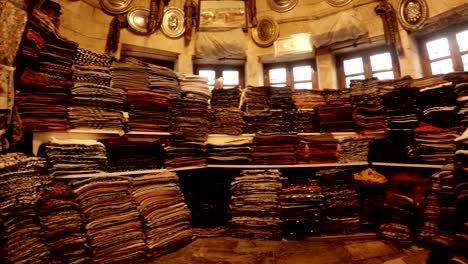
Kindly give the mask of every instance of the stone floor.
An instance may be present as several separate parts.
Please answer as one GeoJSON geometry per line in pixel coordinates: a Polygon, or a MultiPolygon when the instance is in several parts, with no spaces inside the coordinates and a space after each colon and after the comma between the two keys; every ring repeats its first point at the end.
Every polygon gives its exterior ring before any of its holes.
{"type": "Polygon", "coordinates": [[[229,237],[198,239],[185,247],[147,263],[149,264],[382,264],[424,264],[429,251],[415,247],[404,249],[390,243],[377,240],[373,235],[358,235],[356,236],[340,236],[324,238],[314,238],[298,241],[278,241],[237,239],[229,237]]]}

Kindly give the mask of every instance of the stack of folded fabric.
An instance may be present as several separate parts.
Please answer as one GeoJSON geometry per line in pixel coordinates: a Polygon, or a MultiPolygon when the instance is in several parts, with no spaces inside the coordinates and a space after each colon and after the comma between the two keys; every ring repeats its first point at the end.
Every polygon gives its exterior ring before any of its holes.
{"type": "Polygon", "coordinates": [[[398,87],[383,96],[383,101],[388,129],[412,129],[418,127],[418,115],[417,100],[420,89],[408,87],[398,87]]]}
{"type": "Polygon", "coordinates": [[[150,64],[148,65],[149,69],[148,76],[149,86],[153,91],[157,91],[160,94],[171,100],[176,99],[180,99],[182,95],[182,92],[180,88],[179,81],[177,74],[172,70],[168,68],[160,66],[150,64]]]}
{"type": "Polygon", "coordinates": [[[210,134],[219,134],[238,135],[243,133],[245,123],[243,119],[243,115],[242,111],[233,108],[229,109],[223,108],[219,108],[210,111],[210,134]]]}
{"type": "Polygon", "coordinates": [[[214,137],[210,137],[206,143],[208,160],[209,164],[250,164],[250,151],[252,143],[252,139],[250,137],[231,139],[233,138],[214,137]]]}
{"type": "Polygon", "coordinates": [[[337,163],[337,153],[338,141],[334,137],[330,135],[326,136],[302,136],[298,136],[298,141],[296,147],[296,158],[298,164],[305,164],[328,163],[337,163]]]}
{"type": "Polygon", "coordinates": [[[443,128],[449,128],[458,126],[457,105],[456,97],[454,91],[454,87],[452,83],[443,84],[420,89],[417,100],[418,108],[420,112],[420,116],[419,117],[420,121],[431,124],[431,125],[443,128]]]}
{"type": "Polygon", "coordinates": [[[358,135],[352,137],[348,137],[341,139],[337,149],[337,158],[339,163],[365,162],[367,163],[371,145],[374,139],[373,137],[358,135]]]}
{"type": "Polygon", "coordinates": [[[43,194],[38,203],[39,217],[44,233],[43,237],[50,251],[51,263],[90,263],[91,257],[86,242],[87,238],[80,212],[78,204],[74,202],[74,195],[71,189],[65,184],[60,182],[55,184],[50,190],[43,194]]]}
{"type": "Polygon", "coordinates": [[[73,128],[90,128],[116,130],[123,130],[122,113],[124,109],[125,91],[120,88],[111,87],[111,73],[110,69],[112,57],[108,56],[106,60],[107,64],[100,62],[96,62],[96,58],[103,60],[108,55],[100,54],[93,55],[93,52],[79,49],[76,58],[73,68],[73,73],[74,85],[71,89],[72,97],[68,109],[68,115],[70,123],[73,128]]]}
{"type": "Polygon", "coordinates": [[[169,145],[165,147],[166,157],[165,164],[167,168],[172,168],[189,167],[193,166],[197,167],[206,165],[206,148],[204,142],[190,141],[182,141],[178,142],[173,140],[169,145]]]}
{"type": "Polygon", "coordinates": [[[359,215],[361,226],[361,230],[371,231],[375,232],[377,225],[380,221],[381,217],[385,187],[387,180],[385,176],[372,169],[369,168],[354,174],[354,181],[359,198],[359,215]]]}
{"type": "Polygon", "coordinates": [[[443,166],[441,170],[438,174],[439,184],[439,188],[437,196],[437,201],[439,208],[440,213],[437,220],[438,234],[453,234],[457,232],[462,224],[458,220],[460,215],[464,215],[457,211],[457,195],[456,188],[459,183],[463,183],[463,180],[459,181],[459,180],[464,178],[464,172],[459,170],[458,171],[454,170],[453,164],[443,166]],[[459,222],[455,225],[453,224],[459,222]]]}
{"type": "Polygon", "coordinates": [[[236,88],[232,89],[216,89],[212,90],[212,98],[210,102],[211,105],[213,109],[217,109],[220,108],[224,109],[235,108],[239,108],[240,98],[240,90],[236,88]]]}
{"type": "Polygon", "coordinates": [[[137,65],[126,63],[114,63],[111,68],[112,84],[112,88],[118,88],[123,89],[126,91],[131,88],[146,88],[149,86],[148,73],[148,67],[141,65],[137,65]]]}
{"type": "Polygon", "coordinates": [[[186,98],[186,99],[177,100],[173,101],[173,108],[172,112],[173,120],[173,127],[172,134],[177,138],[181,140],[190,141],[204,141],[207,139],[209,131],[209,125],[208,102],[203,102],[190,99],[186,98]]]}
{"type": "Polygon", "coordinates": [[[468,189],[468,179],[467,175],[468,167],[468,128],[462,135],[456,139],[457,145],[457,150],[454,159],[455,172],[453,185],[454,187],[453,189],[456,195],[456,207],[458,219],[457,224],[457,237],[464,238],[466,244],[466,237],[468,234],[468,218],[466,214],[468,207],[467,195],[468,189]]]}
{"type": "Polygon", "coordinates": [[[413,161],[415,152],[414,147],[414,132],[411,130],[390,130],[386,133],[390,136],[386,138],[376,138],[371,146],[371,150],[369,154],[369,161],[378,162],[385,162],[408,163],[413,161]]]}
{"type": "Polygon", "coordinates": [[[261,134],[256,134],[253,140],[253,145],[251,149],[252,164],[262,165],[279,164],[296,164],[295,150],[295,146],[297,142],[297,138],[296,134],[261,134]]]}
{"type": "Polygon", "coordinates": [[[0,156],[0,177],[2,180],[0,186],[0,219],[2,219],[0,228],[3,235],[1,244],[2,248],[2,257],[9,263],[49,263],[49,252],[45,243],[42,238],[43,234],[37,216],[35,209],[36,203],[44,192],[49,188],[52,183],[51,177],[45,175],[45,170],[46,160],[35,157],[28,157],[22,153],[9,153],[0,156]]]}
{"type": "Polygon", "coordinates": [[[182,73],[179,77],[180,84],[180,88],[183,94],[183,98],[195,101],[203,102],[204,103],[209,101],[211,97],[211,93],[209,89],[208,82],[207,78],[195,75],[184,75],[182,73]]]}
{"type": "Polygon", "coordinates": [[[323,92],[319,91],[315,91],[303,89],[298,89],[300,90],[294,90],[292,96],[295,106],[296,109],[300,109],[304,110],[305,109],[313,109],[316,107],[326,105],[326,101],[323,92]]]}
{"type": "Polygon", "coordinates": [[[454,141],[460,134],[460,127],[447,128],[447,129],[436,127],[426,123],[421,122],[418,128],[414,129],[414,137],[416,148],[416,157],[419,162],[441,164],[453,162],[453,156],[456,150],[456,146],[454,141]]]}
{"type": "Polygon", "coordinates": [[[219,169],[211,169],[207,170],[200,170],[184,171],[178,172],[181,188],[185,196],[187,204],[191,212],[193,232],[196,237],[215,237],[225,235],[228,230],[227,226],[229,221],[229,203],[231,195],[230,190],[230,184],[234,176],[239,173],[236,171],[230,171],[219,169]]]}
{"type": "Polygon", "coordinates": [[[316,132],[320,131],[320,127],[319,118],[316,112],[317,111],[310,109],[312,110],[298,110],[293,112],[291,117],[286,120],[289,120],[291,130],[298,133],[309,133],[316,132]]]}
{"type": "Polygon", "coordinates": [[[270,87],[270,108],[273,109],[291,110],[294,109],[294,102],[292,98],[292,93],[290,87],[286,86],[284,87],[270,87]]]}
{"type": "Polygon", "coordinates": [[[354,131],[356,128],[353,118],[353,114],[354,108],[350,105],[339,105],[332,105],[322,106],[318,107],[318,114],[320,123],[320,127],[322,131],[338,131],[336,132],[345,131],[354,131]]]}
{"type": "Polygon", "coordinates": [[[281,207],[279,200],[279,196],[281,192],[282,185],[280,181],[281,175],[278,170],[243,170],[234,180],[231,184],[231,191],[232,195],[230,209],[231,207],[231,231],[233,236],[238,237],[263,238],[266,239],[280,239],[282,230],[281,207]]]}
{"type": "Polygon", "coordinates": [[[269,111],[270,109],[269,87],[261,87],[249,86],[244,89],[241,99],[240,108],[248,115],[253,116],[264,113],[269,111]]]}
{"type": "Polygon", "coordinates": [[[379,89],[375,87],[373,88],[351,89],[351,100],[354,107],[353,117],[356,124],[359,129],[367,131],[381,131],[386,129],[384,108],[382,102],[379,89]]]}
{"type": "Polygon", "coordinates": [[[55,176],[67,174],[74,174],[99,172],[106,169],[106,162],[107,162],[105,146],[103,144],[93,140],[58,140],[56,139],[50,142],[42,144],[39,149],[39,155],[45,157],[49,164],[51,174],[55,176]]]}
{"type": "Polygon", "coordinates": [[[22,122],[22,127],[24,131],[33,131],[64,130],[68,128],[67,119],[67,111],[66,106],[68,102],[70,93],[69,88],[73,86],[72,77],[72,68],[73,58],[79,45],[62,38],[58,35],[57,22],[58,17],[53,17],[60,14],[60,5],[48,0],[46,4],[42,5],[40,10],[37,8],[32,11],[25,35],[25,40],[20,57],[25,69],[16,83],[19,91],[17,98],[18,111],[22,122]],[[49,12],[55,10],[59,12],[49,12]]]}
{"type": "MultiPolygon", "coordinates": [[[[81,65],[86,66],[84,65],[103,67],[110,66],[112,63],[114,59],[112,56],[105,54],[93,52],[93,51],[82,48],[78,48],[74,58],[74,61],[75,65],[81,65]]],[[[91,76],[87,77],[83,76],[83,78],[90,78],[92,79],[96,76],[91,76]]]]}
{"type": "Polygon", "coordinates": [[[379,227],[378,236],[384,239],[390,240],[406,244],[412,243],[416,234],[420,220],[419,212],[421,211],[421,207],[424,202],[424,178],[415,172],[410,170],[406,170],[401,172],[393,172],[389,179],[389,184],[386,191],[384,201],[384,209],[382,217],[382,221],[379,227]]]}
{"type": "Polygon", "coordinates": [[[353,233],[357,231],[360,225],[358,195],[353,184],[353,169],[327,169],[317,171],[315,176],[319,177],[322,185],[322,192],[325,198],[326,218],[326,224],[323,229],[331,233],[353,233]]]}
{"type": "Polygon", "coordinates": [[[344,90],[324,90],[323,93],[327,105],[351,105],[351,92],[348,88],[344,90]]]}
{"type": "Polygon", "coordinates": [[[283,233],[286,238],[302,239],[307,236],[319,236],[325,216],[324,205],[324,197],[322,193],[322,189],[317,181],[312,183],[302,184],[293,184],[283,189],[280,198],[282,210],[282,216],[284,223],[284,229],[283,233]]]}
{"type": "Polygon", "coordinates": [[[468,82],[464,83],[461,83],[456,85],[454,91],[457,98],[458,106],[458,115],[459,119],[464,126],[468,128],[468,82]]]}
{"type": "Polygon", "coordinates": [[[143,229],[146,241],[147,251],[151,256],[156,257],[182,246],[191,240],[192,236],[192,232],[190,226],[190,213],[184,201],[184,197],[178,186],[178,178],[176,174],[165,170],[159,172],[134,178],[131,180],[133,197],[137,205],[140,216],[144,224],[143,229]]]}
{"type": "Polygon", "coordinates": [[[138,211],[131,193],[130,184],[128,178],[118,177],[101,177],[74,182],[72,186],[77,202],[80,206],[82,215],[85,221],[86,231],[93,256],[92,263],[137,263],[144,260],[146,253],[145,237],[142,230],[142,226],[138,211]]]}
{"type": "Polygon", "coordinates": [[[291,117],[291,113],[286,111],[278,110],[274,111],[266,111],[261,113],[247,114],[244,115],[245,126],[244,133],[256,133],[260,132],[264,133],[285,132],[289,132],[293,130],[292,126],[291,117]]]}
{"type": "Polygon", "coordinates": [[[103,143],[107,151],[107,169],[112,172],[119,171],[145,170],[150,169],[158,169],[164,167],[165,155],[164,146],[167,144],[168,140],[163,138],[135,138],[124,136],[123,137],[102,139],[98,141],[103,143]]]}

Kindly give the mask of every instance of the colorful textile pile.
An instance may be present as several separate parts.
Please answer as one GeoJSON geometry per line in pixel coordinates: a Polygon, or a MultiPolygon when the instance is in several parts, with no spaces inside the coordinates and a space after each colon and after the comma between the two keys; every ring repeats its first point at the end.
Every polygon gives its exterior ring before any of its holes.
{"type": "Polygon", "coordinates": [[[96,54],[93,56],[93,52],[79,49],[76,57],[79,59],[74,61],[73,72],[74,85],[71,89],[72,98],[68,107],[68,115],[70,124],[73,128],[119,130],[123,130],[123,118],[122,113],[124,109],[125,95],[125,91],[120,88],[111,87],[111,65],[112,57],[108,56],[106,60],[108,64],[96,63],[95,57],[103,58],[107,55],[102,54],[100,55],[96,54]],[[89,56],[84,56],[84,54],[89,54],[89,56]],[[89,58],[88,62],[85,58],[89,58]]]}
{"type": "Polygon", "coordinates": [[[417,100],[418,108],[420,112],[419,118],[421,122],[424,122],[440,128],[451,128],[459,125],[457,113],[457,99],[454,92],[454,87],[452,83],[446,83],[448,84],[443,84],[420,89],[417,100]]]}
{"type": "Polygon", "coordinates": [[[468,82],[466,83],[461,83],[456,85],[454,89],[454,91],[456,95],[458,104],[458,115],[459,119],[464,126],[468,128],[468,82]]]}
{"type": "Polygon", "coordinates": [[[319,118],[315,110],[298,110],[291,113],[291,116],[286,118],[286,120],[289,120],[290,131],[301,133],[311,133],[320,131],[320,125],[319,118]]]}
{"type": "Polygon", "coordinates": [[[444,128],[436,127],[426,123],[421,122],[418,128],[414,129],[414,137],[416,148],[416,159],[422,163],[441,164],[453,162],[453,158],[456,148],[454,141],[460,134],[460,127],[453,127],[445,129],[444,128]]]}
{"type": "Polygon", "coordinates": [[[358,136],[349,137],[341,139],[337,151],[337,158],[339,163],[365,162],[367,162],[371,145],[374,139],[373,137],[357,135],[358,136]]]}
{"type": "Polygon", "coordinates": [[[297,142],[297,138],[296,134],[256,134],[253,140],[253,144],[251,150],[252,163],[259,165],[268,165],[273,164],[277,165],[282,164],[296,164],[295,150],[295,146],[297,142]]]}
{"type": "Polygon", "coordinates": [[[46,244],[50,252],[51,263],[90,263],[91,257],[86,242],[87,238],[80,212],[78,204],[74,202],[74,195],[71,189],[65,184],[61,182],[55,184],[49,191],[45,192],[38,203],[39,217],[44,234],[43,236],[46,244]]]}
{"type": "Polygon", "coordinates": [[[269,87],[261,87],[249,86],[244,89],[241,99],[240,107],[247,115],[251,116],[255,116],[269,111],[270,109],[269,87]]]}
{"type": "Polygon", "coordinates": [[[243,118],[243,114],[241,110],[235,109],[224,109],[219,108],[210,111],[210,134],[220,134],[237,135],[242,134],[245,124],[243,118]]]}
{"type": "Polygon", "coordinates": [[[403,87],[398,87],[383,96],[383,101],[388,129],[412,129],[418,127],[418,115],[417,100],[419,92],[419,89],[415,88],[403,87]]]}
{"type": "Polygon", "coordinates": [[[291,124],[290,120],[291,116],[290,112],[278,110],[274,111],[270,111],[260,112],[252,114],[245,114],[244,116],[245,126],[244,133],[268,133],[283,132],[287,133],[292,131],[291,124]]]}
{"type": "Polygon", "coordinates": [[[131,180],[133,197],[137,205],[140,216],[144,224],[143,229],[146,241],[147,251],[153,257],[159,256],[184,245],[192,239],[192,233],[190,225],[190,212],[184,201],[184,197],[178,186],[178,179],[177,175],[164,169],[163,171],[134,178],[131,180]]]}
{"type": "Polygon", "coordinates": [[[337,153],[338,141],[332,135],[314,136],[302,136],[298,136],[298,141],[296,147],[296,158],[298,164],[306,164],[329,163],[337,163],[337,153]]]}
{"type": "Polygon", "coordinates": [[[204,142],[188,141],[172,141],[169,145],[165,147],[166,157],[165,163],[167,168],[172,168],[189,167],[193,166],[197,167],[206,165],[206,148],[204,142]]]}
{"type": "Polygon", "coordinates": [[[93,140],[58,140],[56,139],[50,142],[42,144],[39,149],[39,155],[45,157],[49,164],[51,174],[55,176],[70,174],[90,173],[104,171],[106,170],[107,159],[105,146],[103,144],[93,140]]]}
{"type": "Polygon", "coordinates": [[[130,136],[123,136],[118,138],[110,138],[98,140],[103,144],[104,144],[107,151],[107,170],[112,172],[119,171],[145,170],[150,169],[158,169],[164,167],[165,155],[164,146],[167,144],[168,140],[162,137],[158,139],[154,137],[148,138],[133,138],[130,136]]]}
{"type": "Polygon", "coordinates": [[[210,102],[211,105],[213,109],[228,109],[233,108],[237,109],[239,108],[240,98],[240,90],[236,88],[232,89],[216,89],[212,90],[212,98],[210,102]]]}
{"type": "Polygon", "coordinates": [[[2,1],[0,4],[0,10],[3,10],[0,14],[0,25],[3,25],[0,29],[0,50],[2,50],[0,57],[0,64],[9,66],[13,66],[15,58],[19,49],[22,36],[25,29],[28,17],[27,16],[27,12],[17,7],[8,1],[2,1]]]}
{"type": "Polygon", "coordinates": [[[384,108],[382,102],[381,96],[378,88],[369,88],[365,87],[360,89],[356,88],[351,89],[351,100],[354,107],[353,118],[357,125],[358,129],[368,131],[381,131],[386,129],[384,108]]]}
{"type": "Polygon", "coordinates": [[[303,89],[299,89],[301,90],[294,90],[292,95],[293,101],[294,99],[295,108],[303,110],[306,109],[310,110],[315,108],[316,107],[326,105],[325,96],[324,98],[323,92],[319,91],[315,91],[303,89]]]}
{"type": "Polygon", "coordinates": [[[356,128],[353,118],[353,114],[354,108],[350,105],[342,105],[335,104],[331,105],[322,106],[318,107],[318,114],[320,123],[320,127],[322,131],[329,131],[339,132],[354,131],[356,128]]]}
{"type": "Polygon", "coordinates": [[[249,137],[233,139],[231,138],[214,137],[210,137],[206,143],[208,159],[208,164],[249,164],[251,159],[250,158],[250,152],[252,143],[252,139],[249,137]]]}
{"type": "Polygon", "coordinates": [[[389,176],[389,184],[386,190],[384,201],[384,213],[382,216],[382,221],[379,227],[378,236],[385,239],[406,244],[412,243],[415,237],[419,222],[420,222],[419,213],[424,202],[424,178],[415,172],[407,169],[405,172],[395,172],[389,176]]]}
{"type": "Polygon", "coordinates": [[[281,207],[279,200],[279,196],[281,192],[282,185],[280,181],[281,175],[278,170],[244,170],[231,182],[231,191],[232,195],[231,200],[231,232],[233,236],[238,237],[260,238],[269,239],[280,239],[282,230],[281,207]]]}
{"type": "Polygon", "coordinates": [[[74,182],[72,186],[77,202],[80,206],[83,217],[85,221],[86,231],[91,249],[93,254],[92,263],[137,263],[143,261],[146,255],[145,250],[146,250],[145,237],[142,230],[142,226],[138,211],[131,193],[130,184],[128,178],[118,177],[102,177],[94,179],[90,179],[74,182]]]}
{"type": "Polygon", "coordinates": [[[286,86],[284,87],[270,87],[270,92],[269,90],[270,98],[270,109],[275,109],[290,110],[294,109],[294,102],[292,98],[292,93],[290,87],[286,86]]]}

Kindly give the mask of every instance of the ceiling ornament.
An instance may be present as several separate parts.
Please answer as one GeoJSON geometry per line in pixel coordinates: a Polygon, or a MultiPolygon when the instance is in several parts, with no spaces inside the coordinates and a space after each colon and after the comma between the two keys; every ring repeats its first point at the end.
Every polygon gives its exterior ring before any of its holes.
{"type": "Polygon", "coordinates": [[[297,5],[298,1],[299,0],[268,0],[268,3],[270,7],[273,11],[279,12],[281,13],[289,11],[295,7],[297,5]]]}
{"type": "Polygon", "coordinates": [[[428,13],[429,11],[428,6],[425,0],[400,0],[399,4],[398,13],[398,19],[403,28],[408,31],[414,31],[422,27],[428,17],[428,13]]]}

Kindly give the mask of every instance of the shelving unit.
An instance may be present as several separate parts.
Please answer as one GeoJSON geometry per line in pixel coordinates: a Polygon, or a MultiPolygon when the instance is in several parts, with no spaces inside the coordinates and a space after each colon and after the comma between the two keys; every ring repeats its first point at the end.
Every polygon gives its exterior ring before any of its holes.
{"type": "Polygon", "coordinates": [[[170,169],[161,169],[139,170],[132,171],[112,172],[101,172],[97,173],[77,174],[73,174],[57,176],[54,178],[59,179],[74,179],[83,178],[102,177],[107,176],[105,177],[114,176],[127,176],[138,175],[154,173],[163,171],[167,170],[176,172],[174,171],[192,170],[206,168],[206,166],[195,166],[191,167],[185,167],[170,169]]]}
{"type": "Polygon", "coordinates": [[[418,164],[400,163],[395,163],[377,162],[372,162],[371,165],[376,166],[382,166],[399,167],[403,167],[422,168],[430,168],[439,169],[443,167],[445,165],[431,164],[418,164]]]}
{"type": "Polygon", "coordinates": [[[208,168],[214,168],[237,169],[263,169],[288,168],[307,168],[330,167],[335,167],[358,166],[365,166],[370,164],[367,162],[355,162],[353,163],[333,163],[311,164],[306,164],[284,165],[207,165],[208,168]]]}

